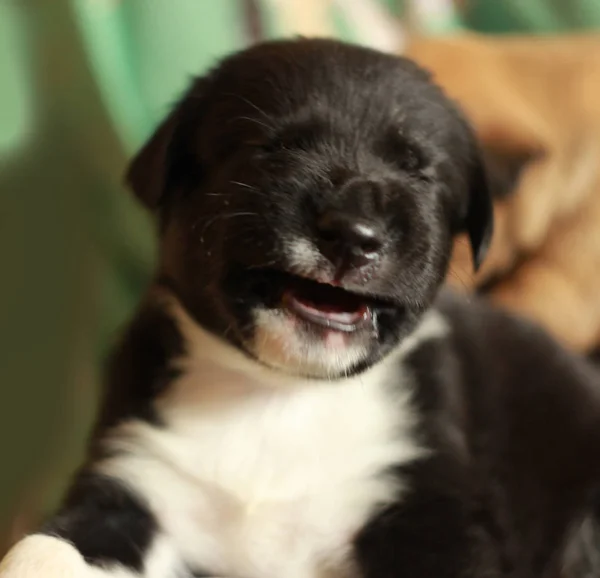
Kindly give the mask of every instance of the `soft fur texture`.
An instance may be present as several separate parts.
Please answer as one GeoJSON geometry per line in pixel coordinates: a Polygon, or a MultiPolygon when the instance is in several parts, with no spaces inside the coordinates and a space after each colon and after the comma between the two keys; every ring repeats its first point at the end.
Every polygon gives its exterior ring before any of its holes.
{"type": "Polygon", "coordinates": [[[230,57],[205,78],[198,79],[133,162],[128,177],[135,194],[159,216],[161,256],[154,283],[115,353],[88,459],[76,477],[61,509],[39,532],[16,546],[2,567],[1,578],[80,577],[359,578],[579,577],[598,575],[597,493],[600,476],[600,378],[588,364],[564,351],[540,330],[476,301],[468,303],[442,291],[455,235],[465,232],[477,262],[483,260],[492,230],[491,205],[482,163],[473,134],[454,106],[411,61],[332,41],[300,40],[263,44],[230,57]]]}
{"type": "Polygon", "coordinates": [[[468,248],[462,241],[457,243],[449,282],[460,290],[482,289],[494,302],[537,321],[567,346],[583,353],[600,347],[600,301],[597,297],[600,281],[600,35],[588,35],[549,37],[492,37],[466,35],[443,39],[413,39],[406,53],[432,72],[436,81],[463,106],[484,145],[495,202],[495,236],[486,262],[477,275],[472,275],[468,248]]]}

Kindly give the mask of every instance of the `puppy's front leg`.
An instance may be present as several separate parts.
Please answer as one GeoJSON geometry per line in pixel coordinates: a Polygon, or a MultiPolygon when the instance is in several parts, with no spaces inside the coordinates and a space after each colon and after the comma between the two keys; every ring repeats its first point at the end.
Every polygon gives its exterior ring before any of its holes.
{"type": "Polygon", "coordinates": [[[36,577],[59,578],[84,578],[93,576],[93,570],[85,561],[77,549],[65,540],[42,534],[34,534],[20,541],[8,554],[0,565],[0,578],[31,578],[36,577]]]}
{"type": "Polygon", "coordinates": [[[166,536],[161,534],[156,520],[141,498],[112,478],[92,473],[83,473],[77,479],[58,514],[38,533],[25,538],[14,547],[0,565],[0,578],[183,578],[190,576],[166,536]]]}
{"type": "Polygon", "coordinates": [[[412,488],[401,501],[380,513],[357,537],[355,543],[357,562],[363,578],[393,578],[403,576],[414,578],[481,578],[484,574],[488,578],[499,578],[495,571],[495,562],[489,550],[488,537],[481,531],[474,515],[475,508],[470,497],[469,490],[462,477],[465,473],[462,469],[452,465],[451,458],[440,455],[402,469],[407,487],[412,488]]]}

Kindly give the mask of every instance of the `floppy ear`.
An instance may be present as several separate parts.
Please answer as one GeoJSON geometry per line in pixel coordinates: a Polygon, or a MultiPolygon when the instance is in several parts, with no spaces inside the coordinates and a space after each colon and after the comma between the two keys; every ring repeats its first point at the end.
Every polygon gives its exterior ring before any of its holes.
{"type": "Polygon", "coordinates": [[[126,173],[125,180],[136,196],[148,208],[153,210],[158,207],[165,191],[172,166],[171,151],[181,114],[179,106],[159,126],[131,162],[126,173]]]}
{"type": "Polygon", "coordinates": [[[524,170],[530,164],[541,156],[540,152],[532,150],[509,149],[504,147],[500,147],[484,143],[483,151],[485,167],[492,199],[503,199],[509,197],[515,190],[524,170]]]}
{"type": "Polygon", "coordinates": [[[478,148],[472,158],[468,185],[469,189],[469,196],[467,210],[463,228],[468,234],[472,251],[474,270],[478,270],[485,257],[492,239],[493,229],[493,205],[486,172],[481,154],[478,148]]]}

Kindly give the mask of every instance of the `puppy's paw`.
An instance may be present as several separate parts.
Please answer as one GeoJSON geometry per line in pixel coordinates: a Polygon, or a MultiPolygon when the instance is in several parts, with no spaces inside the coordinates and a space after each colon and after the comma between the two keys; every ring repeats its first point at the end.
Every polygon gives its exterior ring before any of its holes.
{"type": "Polygon", "coordinates": [[[30,536],[15,545],[0,564],[0,578],[87,578],[90,574],[90,569],[78,551],[66,541],[53,537],[39,534],[30,536]]]}

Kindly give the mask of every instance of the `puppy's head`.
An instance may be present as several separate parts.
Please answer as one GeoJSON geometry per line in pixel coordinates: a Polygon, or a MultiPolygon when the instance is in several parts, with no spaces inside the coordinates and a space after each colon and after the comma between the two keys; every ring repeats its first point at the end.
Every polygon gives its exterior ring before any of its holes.
{"type": "Polygon", "coordinates": [[[454,233],[467,231],[477,263],[483,258],[491,233],[491,208],[483,172],[473,136],[460,114],[421,70],[409,61],[362,48],[325,40],[298,40],[266,43],[229,57],[209,75],[198,80],[134,160],[127,178],[136,195],[159,215],[161,226],[160,274],[197,322],[266,365],[299,375],[335,377],[362,370],[382,357],[410,332],[433,299],[445,275],[454,233]]]}

